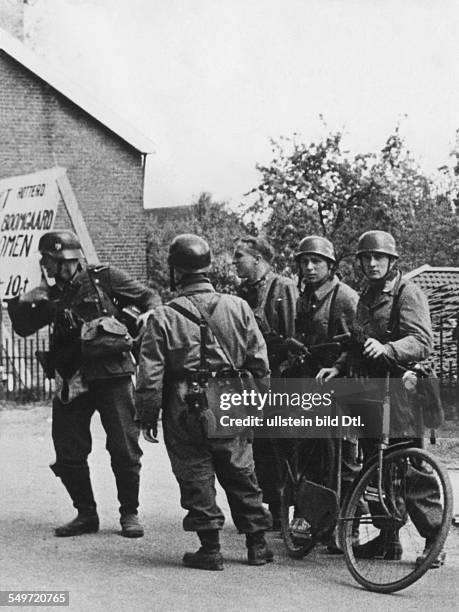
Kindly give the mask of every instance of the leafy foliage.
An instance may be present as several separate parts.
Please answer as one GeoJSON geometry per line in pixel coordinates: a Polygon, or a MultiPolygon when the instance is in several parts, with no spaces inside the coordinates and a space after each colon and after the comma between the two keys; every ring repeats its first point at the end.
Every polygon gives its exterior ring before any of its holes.
{"type": "Polygon", "coordinates": [[[213,263],[209,276],[217,290],[221,292],[230,292],[234,291],[235,279],[231,264],[235,238],[243,233],[244,227],[239,215],[229,210],[225,203],[213,201],[209,193],[202,193],[194,204],[188,207],[182,207],[174,213],[174,209],[170,209],[163,219],[152,214],[152,220],[148,231],[147,246],[147,267],[149,280],[157,286],[164,299],[169,299],[172,295],[169,289],[169,269],[167,263],[168,250],[171,242],[176,235],[184,233],[192,233],[197,234],[207,240],[212,250],[213,263]]]}
{"type": "Polygon", "coordinates": [[[160,288],[165,299],[170,298],[167,255],[170,242],[179,233],[196,233],[205,238],[212,248],[214,261],[210,277],[219,291],[233,292],[236,278],[230,264],[235,241],[243,233],[255,235],[261,231],[274,246],[276,253],[275,268],[291,276],[295,271],[294,256],[298,243],[305,235],[314,233],[326,236],[335,244],[341,275],[354,287],[360,284],[361,270],[354,256],[359,235],[368,229],[382,229],[392,232],[399,247],[401,267],[407,271],[423,264],[458,266],[459,260],[459,142],[452,153],[456,161],[454,168],[443,167],[434,181],[423,173],[407,149],[396,129],[378,153],[368,153],[351,156],[342,148],[342,134],[331,133],[318,143],[304,144],[295,137],[272,141],[273,159],[270,164],[257,166],[261,175],[259,185],[251,192],[255,200],[239,212],[232,211],[223,203],[213,201],[210,194],[203,192],[192,206],[170,209],[162,219],[154,210],[149,232],[147,257],[149,279],[160,288]]]}
{"type": "MultiPolygon", "coordinates": [[[[257,199],[246,210],[254,220],[262,220],[261,227],[277,251],[277,267],[289,274],[292,270],[293,255],[300,240],[307,234],[318,234],[326,236],[334,243],[342,274],[350,284],[357,284],[361,272],[354,256],[359,235],[369,229],[383,229],[394,234],[399,246],[403,266],[409,269],[427,263],[434,265],[459,265],[459,224],[453,201],[458,192],[455,177],[443,175],[444,189],[440,190],[432,180],[424,175],[407,150],[396,129],[378,154],[361,154],[351,157],[342,148],[342,135],[338,133],[330,134],[320,142],[306,145],[293,138],[285,138],[273,143],[273,161],[267,166],[257,166],[262,176],[259,185],[253,191],[257,199]]],[[[457,167],[459,176],[459,151],[457,167]]]]}

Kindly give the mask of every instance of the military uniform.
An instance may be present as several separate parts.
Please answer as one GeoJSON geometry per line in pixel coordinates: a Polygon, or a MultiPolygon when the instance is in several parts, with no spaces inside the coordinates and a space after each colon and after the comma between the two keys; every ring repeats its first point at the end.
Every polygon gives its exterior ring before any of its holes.
{"type": "Polygon", "coordinates": [[[136,369],[130,352],[91,360],[81,358],[80,323],[106,315],[118,316],[122,307],[133,303],[143,312],[159,305],[160,299],[156,292],[129,278],[124,272],[112,267],[100,266],[81,269],[70,283],[49,287],[48,299],[32,303],[20,302],[19,298],[9,301],[8,308],[14,330],[24,337],[47,325],[52,325],[50,344],[51,358],[64,381],[72,379],[78,371],[86,385],[82,392],[66,404],[57,395],[53,401],[53,414],[52,435],[57,459],[52,468],[53,472],[60,477],[71,497],[75,508],[82,512],[95,511],[96,505],[91,487],[87,458],[91,450],[90,420],[95,410],[99,411],[102,423],[107,435],[107,447],[116,481],[121,515],[136,514],[138,505],[139,478],[141,450],[138,444],[139,429],[134,422],[134,402],[131,376],[136,369]]]}
{"type": "Polygon", "coordinates": [[[233,520],[240,533],[251,533],[263,531],[270,526],[270,517],[261,504],[261,494],[254,472],[251,443],[244,437],[217,439],[208,437],[202,426],[202,415],[190,410],[184,398],[189,389],[188,373],[197,370],[200,363],[200,327],[171,308],[170,304],[178,304],[199,318],[197,304],[208,313],[226,341],[226,348],[234,364],[229,363],[224,351],[209,327],[206,344],[206,358],[211,371],[234,368],[247,370],[257,378],[265,377],[269,372],[265,343],[257,327],[252,312],[244,301],[234,296],[217,294],[207,278],[195,274],[187,285],[183,286],[179,296],[167,305],[157,308],[149,321],[142,340],[136,394],[137,417],[142,426],[155,425],[162,406],[164,437],[172,468],[180,487],[182,507],[188,511],[183,523],[185,531],[221,530],[225,517],[216,502],[215,475],[226,492],[233,520]]]}
{"type": "MultiPolygon", "coordinates": [[[[330,342],[334,336],[345,332],[354,326],[358,297],[357,292],[334,276],[328,278],[318,286],[305,286],[297,301],[296,337],[308,347],[319,344],[330,342]]],[[[350,487],[359,469],[357,461],[357,442],[354,436],[349,434],[343,441],[342,452],[342,476],[343,494],[350,487]]],[[[320,353],[314,353],[307,363],[306,377],[314,378],[320,368],[332,366],[337,356],[337,351],[324,350],[320,353]]],[[[309,441],[305,440],[303,444],[307,445],[309,441]]]]}
{"type": "MultiPolygon", "coordinates": [[[[432,334],[428,302],[426,297],[420,288],[414,284],[401,278],[401,272],[391,275],[382,286],[369,286],[362,292],[357,309],[357,326],[367,336],[377,339],[386,346],[388,357],[405,367],[414,362],[418,362],[427,358],[432,348],[432,334]],[[395,326],[388,338],[388,330],[394,299],[396,299],[394,318],[395,326]]],[[[412,465],[407,474],[407,490],[414,490],[409,486],[410,476],[415,480],[416,490],[404,502],[411,518],[422,537],[428,539],[434,535],[437,529],[441,525],[442,513],[436,481],[431,475],[412,465]]],[[[423,446],[423,429],[422,416],[418,403],[410,398],[405,390],[400,378],[391,379],[391,411],[390,416],[392,444],[409,440],[416,446],[423,446]]],[[[377,439],[363,438],[361,442],[365,460],[377,451],[377,439]]],[[[369,373],[381,378],[385,375],[374,360],[367,360],[369,373]]],[[[379,504],[370,504],[371,514],[381,514],[379,504]]],[[[374,520],[374,525],[384,530],[384,523],[374,520]]],[[[353,359],[347,355],[348,361],[353,359]]]]}
{"type": "MultiPolygon", "coordinates": [[[[340,334],[353,327],[358,299],[358,294],[349,286],[335,277],[328,278],[318,287],[310,287],[306,286],[297,301],[297,315],[295,336],[307,346],[330,342],[335,335],[340,334]]],[[[316,366],[317,370],[321,367],[327,367],[318,362],[316,366]]],[[[311,372],[312,377],[317,372],[311,372]]],[[[325,353],[324,360],[328,359],[325,353]]]]}
{"type": "Polygon", "coordinates": [[[282,339],[293,336],[295,327],[295,306],[297,298],[297,290],[294,282],[287,277],[269,271],[261,279],[254,283],[242,282],[237,294],[248,302],[253,311],[260,329],[267,343],[271,373],[273,377],[280,375],[279,369],[282,363],[287,357],[287,351],[281,347],[282,339]]]}
{"type": "MultiPolygon", "coordinates": [[[[285,338],[293,337],[295,329],[295,308],[297,297],[297,289],[295,283],[287,277],[269,271],[266,275],[255,283],[242,283],[239,288],[238,295],[247,301],[252,308],[259,327],[267,343],[269,362],[273,379],[280,376],[283,364],[287,363],[288,354],[282,343],[285,338]]],[[[283,467],[282,451],[281,445],[271,438],[254,438],[253,449],[257,477],[263,492],[263,501],[268,504],[276,522],[280,508],[280,489],[283,467]]]]}
{"type": "MultiPolygon", "coordinates": [[[[356,326],[365,336],[374,338],[386,345],[388,357],[406,368],[411,363],[420,362],[427,358],[432,348],[432,334],[428,302],[426,297],[420,288],[413,283],[402,279],[398,271],[382,287],[369,285],[362,293],[357,307],[356,326]],[[388,330],[392,307],[395,297],[394,330],[388,330]]],[[[410,400],[402,385],[394,381],[391,397],[391,433],[398,438],[422,437],[422,416],[416,403],[410,400]]],[[[384,378],[385,369],[377,362],[366,359],[369,376],[384,378]]]]}

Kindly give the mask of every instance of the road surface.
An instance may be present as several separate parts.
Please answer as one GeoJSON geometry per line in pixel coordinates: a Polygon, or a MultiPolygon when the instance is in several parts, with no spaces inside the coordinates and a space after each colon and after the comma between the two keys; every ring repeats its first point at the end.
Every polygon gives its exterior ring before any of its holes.
{"type": "MultiPolygon", "coordinates": [[[[226,560],[225,572],[208,572],[183,568],[180,561],[184,551],[197,549],[195,534],[182,532],[181,521],[184,513],[179,504],[178,487],[172,475],[163,443],[156,445],[143,444],[144,452],[141,489],[141,517],[146,529],[145,538],[132,540],[120,537],[115,488],[105,444],[104,433],[96,414],[93,423],[92,477],[101,520],[100,533],[71,538],[54,538],[53,527],[72,518],[74,511],[63,487],[48,467],[54,457],[50,435],[50,409],[42,406],[24,410],[0,410],[0,500],[0,590],[70,590],[70,610],[86,612],[112,610],[119,612],[142,611],[211,611],[228,612],[233,611],[348,610],[354,612],[366,610],[418,610],[427,607],[436,611],[456,610],[459,596],[459,527],[453,527],[447,545],[447,565],[439,570],[432,570],[419,582],[402,592],[392,595],[378,595],[364,591],[352,579],[342,558],[326,555],[322,549],[299,561],[287,558],[280,539],[270,533],[269,538],[276,555],[275,563],[261,567],[250,567],[245,564],[246,554],[243,537],[238,535],[229,517],[222,535],[223,552],[226,560]]],[[[457,499],[459,499],[459,472],[454,470],[453,475],[457,499]]],[[[229,514],[225,497],[219,489],[219,498],[227,518],[229,514]]]]}

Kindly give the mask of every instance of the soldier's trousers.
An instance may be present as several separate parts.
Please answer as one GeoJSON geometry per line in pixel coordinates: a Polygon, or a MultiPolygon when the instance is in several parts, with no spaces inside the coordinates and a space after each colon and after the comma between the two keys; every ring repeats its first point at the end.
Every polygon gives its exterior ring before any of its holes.
{"type": "Polygon", "coordinates": [[[255,464],[255,469],[257,478],[263,493],[263,501],[271,506],[271,508],[280,508],[280,490],[285,469],[284,466],[283,440],[279,441],[275,439],[267,438],[259,438],[255,437],[253,441],[253,453],[255,464]]]}
{"type": "Polygon", "coordinates": [[[53,401],[52,437],[56,454],[56,463],[50,467],[56,475],[60,477],[68,491],[76,508],[80,510],[96,508],[89,477],[89,469],[87,459],[92,447],[90,423],[95,410],[99,411],[102,424],[106,434],[106,446],[111,458],[111,466],[115,476],[121,513],[136,513],[138,505],[140,461],[142,452],[138,443],[139,430],[134,421],[134,403],[131,376],[100,380],[90,382],[88,391],[77,397],[68,404],[63,404],[56,396],[53,401]]]}
{"type": "Polygon", "coordinates": [[[215,476],[226,493],[233,521],[239,533],[249,533],[269,529],[271,525],[271,517],[262,504],[262,494],[255,475],[251,443],[244,439],[237,438],[225,439],[212,439],[203,437],[196,441],[180,439],[165,423],[164,427],[165,441],[173,472],[179,484],[181,496],[181,506],[188,511],[182,525],[186,531],[197,531],[222,528],[225,518],[216,501],[215,476]]]}
{"type": "MultiPolygon", "coordinates": [[[[406,493],[403,497],[399,495],[394,501],[401,516],[410,517],[421,537],[426,538],[433,537],[442,524],[443,508],[440,502],[440,494],[435,477],[426,470],[425,466],[412,463],[407,466],[400,466],[404,477],[406,493]]],[[[365,461],[376,453],[378,440],[371,439],[361,439],[361,444],[365,461]]],[[[379,503],[372,501],[369,505],[370,513],[374,516],[383,514],[379,503]]],[[[378,528],[384,530],[385,526],[383,519],[373,519],[374,525],[378,528]]],[[[422,440],[413,438],[413,446],[422,448],[422,440]]],[[[394,444],[408,441],[405,439],[391,439],[389,443],[394,444]]]]}

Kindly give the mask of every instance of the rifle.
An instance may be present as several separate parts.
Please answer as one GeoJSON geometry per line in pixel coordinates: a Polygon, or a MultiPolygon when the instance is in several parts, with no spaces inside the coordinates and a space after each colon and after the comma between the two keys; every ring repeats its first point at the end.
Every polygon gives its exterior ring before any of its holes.
{"type": "Polygon", "coordinates": [[[291,377],[298,377],[311,376],[315,375],[318,367],[324,367],[337,358],[351,338],[349,333],[344,333],[333,337],[331,341],[308,346],[295,338],[286,338],[284,342],[286,347],[290,353],[294,355],[293,364],[285,371],[284,376],[291,377]]]}

